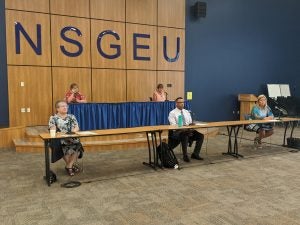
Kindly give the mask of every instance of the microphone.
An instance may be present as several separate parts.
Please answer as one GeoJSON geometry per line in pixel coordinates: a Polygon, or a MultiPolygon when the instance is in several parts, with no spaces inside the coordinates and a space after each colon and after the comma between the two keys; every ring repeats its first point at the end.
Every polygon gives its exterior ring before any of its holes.
{"type": "Polygon", "coordinates": [[[164,101],[168,101],[168,93],[165,91],[166,100],[164,101]]]}
{"type": "Polygon", "coordinates": [[[196,116],[195,118],[195,113],[190,110],[186,110],[190,113],[192,120],[192,124],[194,124],[196,120],[195,121],[196,116]]]}
{"type": "Polygon", "coordinates": [[[275,106],[275,109],[279,111],[280,112],[279,117],[280,119],[280,115],[283,116],[287,115],[288,114],[286,110],[277,106],[275,106]]]}

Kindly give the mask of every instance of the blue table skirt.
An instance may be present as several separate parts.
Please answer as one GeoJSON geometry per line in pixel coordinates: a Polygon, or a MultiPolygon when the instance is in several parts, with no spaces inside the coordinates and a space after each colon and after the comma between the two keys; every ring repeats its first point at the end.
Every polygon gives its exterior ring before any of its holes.
{"type": "MultiPolygon", "coordinates": [[[[94,103],[72,104],[69,105],[69,113],[75,115],[78,121],[81,130],[90,130],[105,129],[122,128],[143,126],[164,125],[169,124],[168,119],[169,112],[175,108],[175,101],[167,101],[165,102],[135,102],[113,103],[94,103]]],[[[190,110],[190,102],[186,100],[185,105],[185,109],[190,110]]]]}

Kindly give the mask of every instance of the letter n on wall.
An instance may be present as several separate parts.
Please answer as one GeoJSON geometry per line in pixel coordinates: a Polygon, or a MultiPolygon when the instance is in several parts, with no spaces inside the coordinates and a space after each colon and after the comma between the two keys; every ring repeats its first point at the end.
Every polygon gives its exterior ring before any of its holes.
{"type": "Polygon", "coordinates": [[[9,65],[35,65],[50,66],[51,64],[50,55],[51,57],[50,46],[50,27],[49,16],[45,14],[6,10],[6,14],[7,56],[7,61],[9,65]]]}

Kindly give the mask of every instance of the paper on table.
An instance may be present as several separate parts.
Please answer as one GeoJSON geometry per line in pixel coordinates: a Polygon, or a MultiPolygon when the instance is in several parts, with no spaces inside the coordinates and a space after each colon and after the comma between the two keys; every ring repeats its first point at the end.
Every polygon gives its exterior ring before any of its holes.
{"type": "Polygon", "coordinates": [[[78,131],[80,132],[76,132],[76,134],[81,135],[95,135],[96,133],[95,132],[87,131],[78,131]]]}
{"type": "Polygon", "coordinates": [[[279,118],[275,118],[271,120],[267,120],[270,122],[274,122],[279,121],[281,120],[279,118]]]}
{"type": "Polygon", "coordinates": [[[196,122],[195,125],[207,125],[207,123],[200,122],[196,122]]]}

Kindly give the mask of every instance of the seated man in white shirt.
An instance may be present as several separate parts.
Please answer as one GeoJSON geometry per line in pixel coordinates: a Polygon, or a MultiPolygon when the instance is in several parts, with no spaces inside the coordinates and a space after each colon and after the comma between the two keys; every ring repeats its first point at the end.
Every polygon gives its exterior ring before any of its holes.
{"type": "MultiPolygon", "coordinates": [[[[190,162],[190,160],[188,156],[187,151],[188,144],[192,142],[192,141],[196,141],[196,145],[195,146],[194,151],[191,155],[191,158],[199,160],[203,160],[204,159],[200,157],[200,152],[202,145],[204,137],[203,134],[202,134],[197,131],[193,129],[182,129],[178,130],[173,130],[169,132],[169,145],[172,149],[174,148],[180,143],[182,144],[183,158],[184,162],[190,162]]],[[[178,125],[178,116],[182,115],[183,126],[187,126],[191,124],[192,124],[192,119],[189,111],[185,110],[184,107],[184,99],[181,97],[179,97],[175,100],[176,104],[176,108],[169,113],[169,117],[168,117],[170,125],[178,125]]]]}

